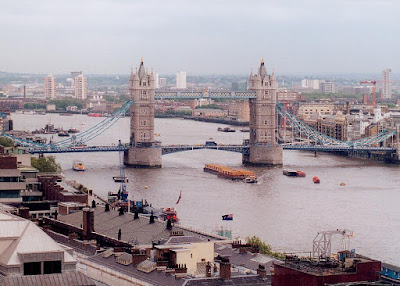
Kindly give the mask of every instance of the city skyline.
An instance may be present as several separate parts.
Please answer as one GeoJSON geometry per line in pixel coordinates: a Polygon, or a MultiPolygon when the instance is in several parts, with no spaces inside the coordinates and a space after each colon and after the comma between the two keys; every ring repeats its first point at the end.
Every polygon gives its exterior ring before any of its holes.
{"type": "Polygon", "coordinates": [[[179,1],[159,2],[153,1],[133,2],[117,1],[54,3],[50,1],[41,1],[36,5],[28,1],[22,4],[6,3],[0,12],[0,23],[4,26],[2,45],[0,49],[0,70],[10,72],[59,74],[78,69],[95,74],[124,74],[143,57],[147,66],[163,74],[172,74],[182,69],[189,74],[229,74],[248,73],[256,68],[262,56],[270,69],[274,68],[277,74],[292,73],[378,73],[385,68],[400,70],[399,64],[395,60],[395,49],[399,41],[393,36],[400,27],[395,12],[400,4],[394,1],[327,1],[323,3],[316,1],[286,1],[282,3],[257,1],[247,4],[237,1],[200,2],[190,3],[179,1]]]}

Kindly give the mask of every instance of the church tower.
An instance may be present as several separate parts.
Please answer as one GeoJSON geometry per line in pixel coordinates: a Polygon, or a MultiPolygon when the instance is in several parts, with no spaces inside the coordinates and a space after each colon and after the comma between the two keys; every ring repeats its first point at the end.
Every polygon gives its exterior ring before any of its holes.
{"type": "Polygon", "coordinates": [[[127,166],[143,168],[149,167],[154,168],[161,167],[161,146],[155,144],[154,139],[154,128],[155,86],[155,77],[153,73],[154,72],[148,73],[144,66],[143,60],[141,60],[140,66],[136,73],[131,72],[129,83],[130,97],[134,102],[130,110],[130,146],[129,150],[125,152],[124,161],[127,166]]]}
{"type": "Polygon", "coordinates": [[[249,90],[255,91],[256,97],[249,100],[250,110],[250,138],[249,155],[243,155],[243,163],[245,164],[259,166],[278,165],[282,165],[283,161],[282,154],[282,147],[277,146],[276,133],[276,114],[277,84],[274,72],[270,75],[268,74],[263,60],[262,60],[259,68],[257,74],[253,75],[251,72],[249,79],[249,90]]]}

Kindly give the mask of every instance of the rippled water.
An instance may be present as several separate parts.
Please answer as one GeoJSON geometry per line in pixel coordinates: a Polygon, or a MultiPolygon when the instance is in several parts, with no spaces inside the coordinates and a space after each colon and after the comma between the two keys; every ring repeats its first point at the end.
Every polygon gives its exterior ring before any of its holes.
{"type": "MultiPolygon", "coordinates": [[[[397,237],[400,233],[400,182],[398,166],[325,154],[315,154],[296,151],[284,151],[284,168],[301,170],[307,173],[306,178],[294,178],[283,176],[281,167],[263,168],[247,168],[254,170],[259,178],[259,184],[248,184],[222,179],[202,171],[205,163],[216,163],[237,168],[241,167],[241,154],[206,149],[172,154],[163,156],[163,168],[154,170],[142,169],[126,169],[130,181],[127,187],[134,199],[146,199],[158,207],[173,206],[177,208],[181,223],[209,231],[221,226],[232,229],[234,236],[256,235],[272,245],[274,249],[282,251],[311,251],[312,241],[318,231],[345,228],[354,231],[354,237],[351,242],[351,248],[355,248],[357,252],[391,263],[400,264],[400,241],[397,237]],[[221,215],[234,213],[234,221],[221,221],[221,215]],[[311,178],[318,175],[322,184],[313,184],[311,178]],[[182,198],[179,204],[175,205],[181,189],[182,198]],[[340,182],[346,182],[346,187],[339,186],[340,182]]],[[[118,153],[76,153],[56,155],[68,179],[75,179],[101,195],[106,196],[107,192],[117,190],[118,186],[111,178],[119,173],[118,153]],[[77,158],[83,160],[86,166],[86,171],[81,173],[71,171],[72,161],[77,158]]],[[[217,128],[224,125],[177,119],[156,119],[156,132],[163,144],[202,144],[211,137],[218,143],[241,143],[243,139],[248,137],[248,133],[237,132],[227,133],[218,132],[217,128]]],[[[77,115],[70,117],[63,117],[56,114],[38,115],[13,114],[15,129],[23,129],[30,130],[43,127],[47,123],[52,123],[57,127],[86,129],[103,119],[77,115]]],[[[94,145],[117,144],[118,139],[128,143],[129,133],[129,118],[123,118],[111,129],[90,143],[94,145]]]]}

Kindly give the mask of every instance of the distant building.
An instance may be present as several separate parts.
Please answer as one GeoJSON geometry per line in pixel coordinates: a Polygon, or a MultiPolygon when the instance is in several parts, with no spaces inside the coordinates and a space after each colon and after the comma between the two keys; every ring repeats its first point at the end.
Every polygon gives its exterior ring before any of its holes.
{"type": "Polygon", "coordinates": [[[48,98],[52,99],[56,97],[56,82],[55,77],[51,74],[44,78],[44,95],[47,99],[48,98]]]}
{"type": "Polygon", "coordinates": [[[159,82],[159,76],[158,72],[154,72],[153,75],[154,73],[155,87],[155,88],[159,88],[160,87],[159,82]]]}
{"type": "Polygon", "coordinates": [[[78,99],[82,99],[83,100],[87,98],[87,81],[86,77],[81,74],[80,74],[74,78],[74,97],[78,99]]]}
{"type": "Polygon", "coordinates": [[[56,109],[56,105],[54,104],[47,104],[46,107],[46,111],[55,111],[56,109]]]}
{"type": "Polygon", "coordinates": [[[249,101],[247,100],[243,100],[241,101],[237,101],[233,103],[229,104],[229,113],[228,117],[233,120],[235,120],[241,122],[249,122],[250,120],[250,110],[249,101]]]}
{"type": "Polygon", "coordinates": [[[336,87],[334,82],[330,81],[326,81],[321,84],[321,86],[322,92],[326,94],[331,94],[336,93],[336,87]]]}
{"type": "Polygon", "coordinates": [[[316,90],[320,89],[320,80],[316,79],[303,79],[301,83],[301,87],[304,88],[316,90]]]}
{"type": "Polygon", "coordinates": [[[303,119],[310,116],[319,114],[322,115],[332,115],[334,111],[334,104],[332,103],[326,102],[328,103],[322,102],[314,102],[310,103],[301,103],[298,109],[298,116],[302,119],[303,119]]]}
{"type": "Polygon", "coordinates": [[[286,89],[282,89],[277,91],[277,100],[281,102],[282,101],[287,101],[289,102],[298,101],[298,93],[296,92],[290,91],[286,89]]]}
{"type": "Polygon", "coordinates": [[[382,71],[383,80],[382,83],[382,94],[384,99],[389,98],[391,98],[392,94],[391,77],[391,69],[386,69],[382,71]]]}
{"type": "Polygon", "coordinates": [[[176,88],[181,89],[185,89],[186,87],[186,72],[180,71],[178,73],[177,71],[176,78],[176,88]]]}
{"type": "Polygon", "coordinates": [[[21,191],[26,190],[26,183],[21,180],[21,172],[17,166],[17,157],[12,155],[0,154],[0,203],[9,203],[13,204],[22,202],[21,191]]]}
{"type": "Polygon", "coordinates": [[[165,78],[159,78],[159,87],[165,87],[167,84],[167,79],[165,78]]]}
{"type": "Polygon", "coordinates": [[[197,117],[214,118],[222,118],[227,116],[227,112],[223,110],[219,109],[212,109],[201,108],[193,110],[192,115],[193,116],[197,117]]]}

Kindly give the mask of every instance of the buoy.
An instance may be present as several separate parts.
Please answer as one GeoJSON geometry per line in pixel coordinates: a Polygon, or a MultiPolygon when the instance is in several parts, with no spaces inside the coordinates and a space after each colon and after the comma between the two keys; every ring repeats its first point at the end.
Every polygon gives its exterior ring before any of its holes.
{"type": "Polygon", "coordinates": [[[145,189],[149,189],[148,188],[147,184],[145,187],[144,185],[145,189]]]}

